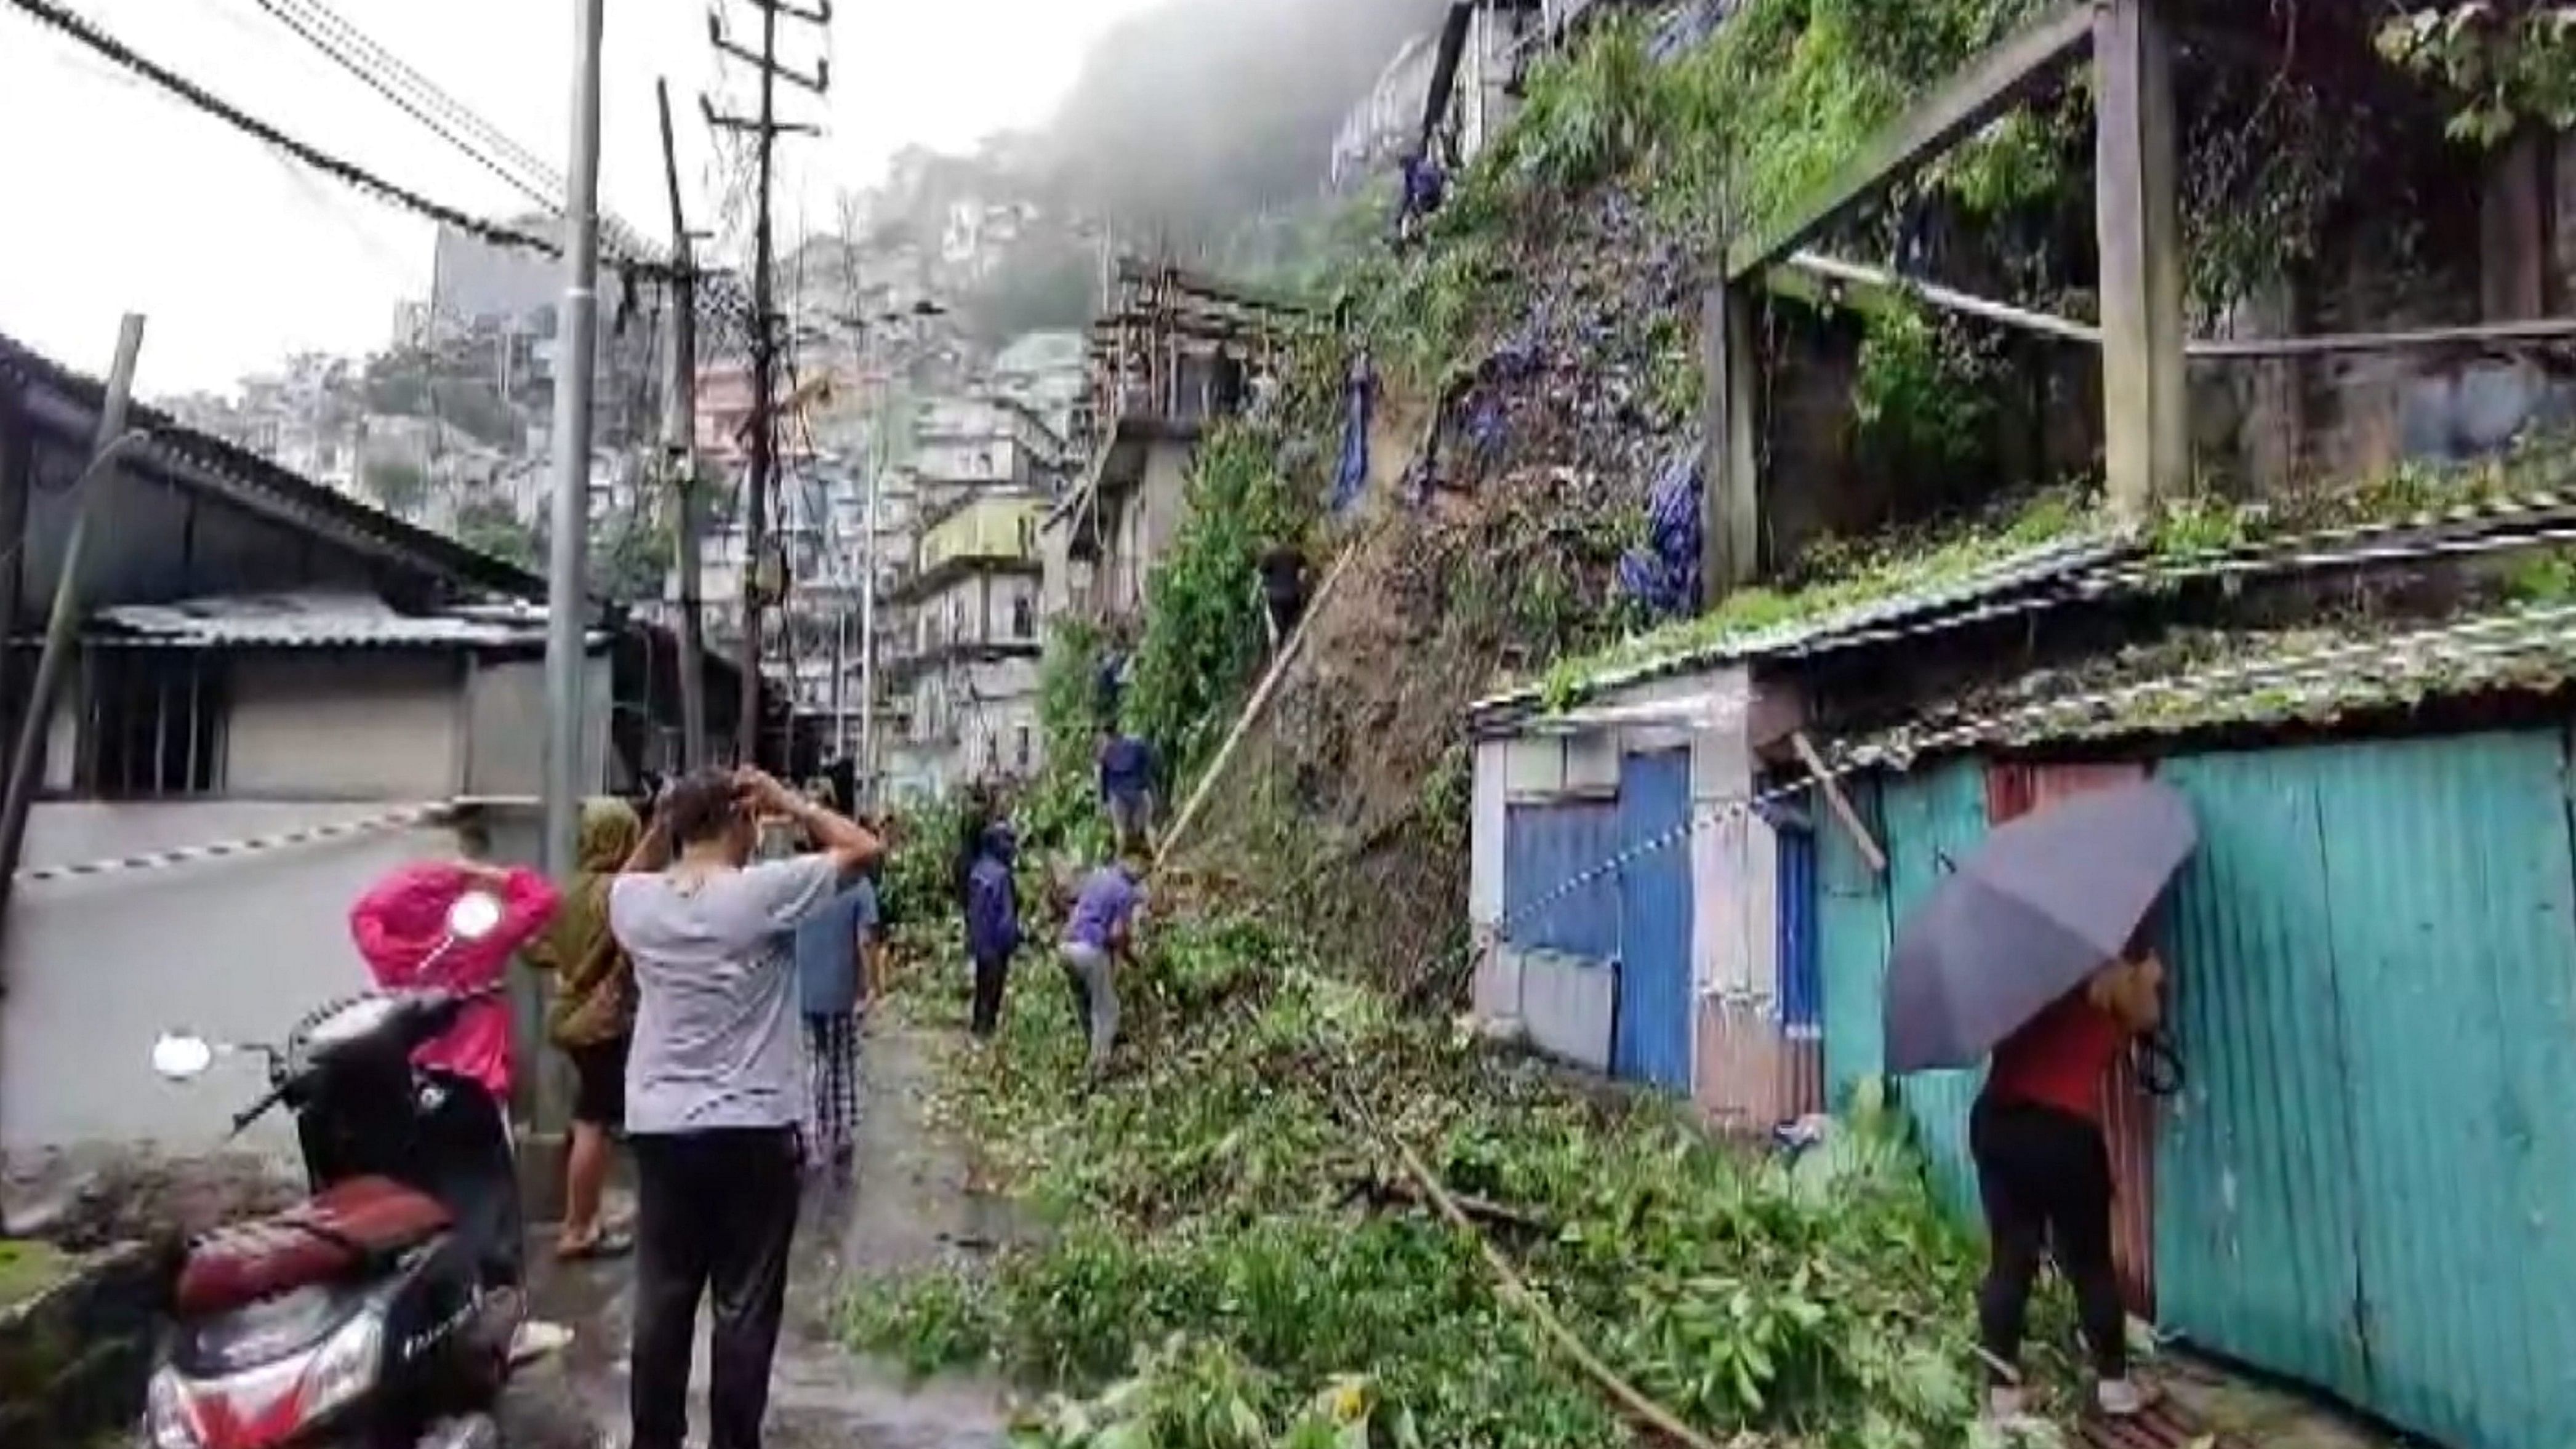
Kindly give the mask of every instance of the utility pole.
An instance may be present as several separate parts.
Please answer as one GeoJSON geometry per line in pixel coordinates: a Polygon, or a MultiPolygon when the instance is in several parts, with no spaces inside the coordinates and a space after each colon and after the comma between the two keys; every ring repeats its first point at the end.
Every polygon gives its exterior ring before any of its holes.
{"type": "Polygon", "coordinates": [[[91,461],[72,486],[72,520],[56,570],[56,588],[45,637],[10,759],[4,799],[0,799],[0,941],[5,941],[6,919],[44,757],[44,750],[66,669],[79,649],[78,634],[82,615],[81,572],[100,478],[114,461],[144,440],[141,431],[128,433],[127,416],[145,323],[141,314],[124,315],[94,437],[91,461]]]}
{"type": "Polygon", "coordinates": [[[680,595],[680,685],[683,725],[682,768],[693,773],[706,765],[708,740],[704,679],[704,648],[698,463],[695,445],[696,303],[693,247],[683,212],[667,80],[657,82],[657,98],[669,204],[675,277],[672,356],[673,368],[665,427],[665,462],[673,477],[675,546],[680,595]]]}
{"type": "Polygon", "coordinates": [[[576,863],[576,816],[585,783],[579,779],[583,728],[582,691],[589,612],[583,575],[587,542],[597,326],[598,225],[596,199],[599,158],[601,49],[604,0],[576,0],[571,150],[564,221],[565,293],[555,395],[555,464],[549,564],[542,861],[549,877],[567,879],[576,863]]]}
{"type": "Polygon", "coordinates": [[[745,563],[741,655],[742,711],[738,726],[738,746],[743,764],[757,763],[760,728],[762,617],[767,595],[768,501],[776,482],[775,356],[778,324],[773,292],[774,238],[772,219],[773,151],[780,134],[819,134],[819,127],[776,120],[775,83],[782,78],[817,96],[829,90],[829,60],[819,60],[811,77],[784,66],[777,59],[778,22],[782,16],[827,28],[832,14],[829,0],[817,0],[810,11],[776,0],[750,0],[761,12],[761,46],[756,53],[728,41],[720,11],[709,12],[710,40],[719,53],[753,66],[759,75],[758,115],[754,120],[721,115],[701,96],[702,109],[711,128],[752,133],[757,155],[757,211],[755,228],[751,468],[745,503],[745,563]]]}

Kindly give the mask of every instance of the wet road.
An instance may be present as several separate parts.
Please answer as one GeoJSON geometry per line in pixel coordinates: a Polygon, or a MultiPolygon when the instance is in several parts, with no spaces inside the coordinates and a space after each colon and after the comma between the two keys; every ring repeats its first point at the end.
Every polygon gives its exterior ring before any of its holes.
{"type": "MultiPolygon", "coordinates": [[[[1006,1205],[967,1191],[968,1159],[928,1124],[924,1097],[930,1042],[883,1028],[867,1040],[863,1067],[867,1088],[856,1165],[848,1183],[817,1182],[808,1192],[790,1282],[788,1319],[774,1374],[766,1443],[779,1449],[981,1449],[1003,1443],[1004,1412],[994,1386],[969,1381],[906,1385],[897,1370],[853,1356],[835,1340],[834,1324],[844,1285],[852,1275],[896,1272],[988,1250],[1007,1233],[1006,1205]]],[[[521,1371],[503,1416],[510,1449],[581,1449],[623,1443],[633,1308],[632,1260],[558,1266],[552,1260],[550,1235],[540,1231],[530,1248],[535,1314],[573,1329],[576,1337],[558,1356],[521,1371]]],[[[692,1426],[702,1437],[705,1425],[705,1319],[702,1311],[693,1376],[692,1426]]]]}

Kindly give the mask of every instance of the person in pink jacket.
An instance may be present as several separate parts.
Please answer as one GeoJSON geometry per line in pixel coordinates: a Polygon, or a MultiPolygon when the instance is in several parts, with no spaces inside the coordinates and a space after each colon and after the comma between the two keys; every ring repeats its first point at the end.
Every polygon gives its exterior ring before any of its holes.
{"type": "MultiPolygon", "coordinates": [[[[560,903],[558,890],[534,870],[461,861],[432,861],[398,866],[362,896],[349,913],[352,937],[376,984],[385,989],[438,988],[461,992],[486,987],[502,979],[512,954],[546,924],[560,903]],[[496,896],[502,909],[496,928],[478,940],[448,942],[447,914],[458,898],[476,890],[496,896]]],[[[522,1258],[515,1170],[507,1124],[514,1063],[510,1003],[497,996],[468,1005],[448,1032],[416,1049],[414,1063],[451,1087],[435,1114],[434,1129],[458,1142],[486,1144],[486,1150],[466,1154],[455,1169],[460,1179],[441,1200],[469,1205],[461,1225],[484,1241],[489,1278],[498,1286],[517,1286],[522,1258]]]]}
{"type": "MultiPolygon", "coordinates": [[[[547,923],[560,903],[559,891],[539,873],[522,867],[497,867],[469,861],[435,861],[400,866],[373,886],[351,909],[351,935],[378,986],[389,989],[434,987],[463,992],[486,987],[502,979],[511,956],[547,923]],[[498,898],[502,913],[496,929],[478,940],[447,944],[447,913],[459,897],[480,889],[498,898]]],[[[413,1060],[423,1068],[444,1071],[479,1083],[497,1104],[510,1101],[514,1065],[509,1002],[496,997],[469,1005],[449,1032],[418,1049],[413,1060]]]]}

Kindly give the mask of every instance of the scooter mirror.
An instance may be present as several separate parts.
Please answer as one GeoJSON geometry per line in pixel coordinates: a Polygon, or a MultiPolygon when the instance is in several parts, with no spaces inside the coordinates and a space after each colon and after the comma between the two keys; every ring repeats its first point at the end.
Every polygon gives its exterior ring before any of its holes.
{"type": "Polygon", "coordinates": [[[476,891],[460,895],[447,913],[447,927],[450,934],[459,941],[474,941],[489,935],[499,924],[502,913],[500,902],[489,893],[476,891]]]}
{"type": "Polygon", "coordinates": [[[151,1054],[152,1069],[159,1075],[171,1081],[185,1081],[200,1075],[210,1067],[215,1055],[213,1047],[201,1037],[164,1033],[154,1044],[151,1054]]]}

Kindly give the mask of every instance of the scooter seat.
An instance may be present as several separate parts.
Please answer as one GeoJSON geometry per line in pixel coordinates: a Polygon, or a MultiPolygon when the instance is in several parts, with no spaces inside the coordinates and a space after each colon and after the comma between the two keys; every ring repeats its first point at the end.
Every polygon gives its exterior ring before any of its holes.
{"type": "Polygon", "coordinates": [[[386,1177],[361,1177],[331,1185],[309,1199],[276,1214],[221,1227],[192,1243],[174,1290],[177,1312],[192,1316],[222,1312],[343,1275],[369,1261],[419,1244],[449,1229],[453,1215],[438,1200],[386,1177]]]}

